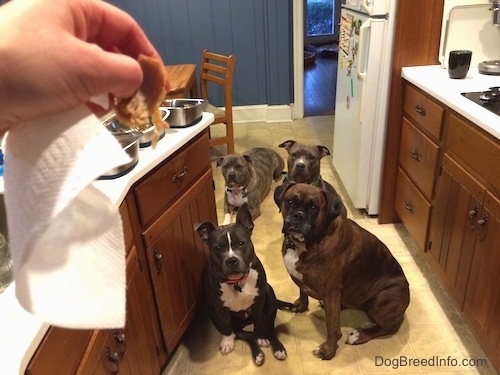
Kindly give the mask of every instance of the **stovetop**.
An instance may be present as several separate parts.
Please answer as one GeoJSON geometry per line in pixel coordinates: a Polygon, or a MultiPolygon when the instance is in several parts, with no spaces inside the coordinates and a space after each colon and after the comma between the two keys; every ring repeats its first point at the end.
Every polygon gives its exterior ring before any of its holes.
{"type": "Polygon", "coordinates": [[[484,108],[485,108],[499,116],[500,116],[500,87],[492,87],[487,90],[479,92],[470,92],[462,93],[463,96],[474,102],[484,108]]]}

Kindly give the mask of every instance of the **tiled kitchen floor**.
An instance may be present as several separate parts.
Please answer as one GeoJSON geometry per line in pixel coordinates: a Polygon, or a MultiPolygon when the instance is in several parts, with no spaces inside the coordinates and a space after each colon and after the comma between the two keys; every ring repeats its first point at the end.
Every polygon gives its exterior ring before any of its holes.
{"type": "MultiPolygon", "coordinates": [[[[341,322],[343,337],[339,342],[339,348],[335,357],[329,361],[321,361],[312,355],[312,350],[326,338],[325,318],[324,313],[315,300],[310,300],[310,310],[301,314],[279,311],[275,322],[279,338],[287,348],[288,358],[282,362],[274,359],[269,348],[262,349],[266,356],[265,363],[260,367],[254,366],[247,344],[237,340],[234,352],[222,357],[218,349],[221,337],[209,320],[207,309],[202,308],[172,357],[162,375],[234,375],[263,374],[310,375],[333,374],[438,374],[443,375],[496,374],[491,367],[477,367],[453,366],[453,361],[484,359],[484,354],[459,315],[433,276],[426,262],[401,224],[378,225],[376,218],[366,217],[363,213],[352,208],[338,183],[331,165],[332,157],[323,158],[322,173],[323,178],[333,184],[342,195],[348,207],[348,216],[379,237],[390,249],[402,266],[410,283],[411,299],[403,325],[398,333],[391,337],[379,338],[358,346],[348,346],[344,341],[349,332],[365,321],[361,312],[343,310],[341,322]],[[441,366],[425,366],[409,365],[410,360],[434,359],[442,359],[441,366]]],[[[286,159],[286,151],[277,147],[283,140],[292,139],[306,143],[326,145],[331,151],[333,116],[317,116],[294,121],[290,123],[264,124],[259,123],[235,124],[236,152],[242,152],[248,148],[259,146],[274,148],[286,159]]],[[[273,287],[278,298],[292,302],[298,295],[298,289],[291,280],[283,264],[280,251],[282,238],[281,230],[282,218],[275,206],[271,191],[262,206],[262,216],[256,219],[253,240],[256,251],[266,270],[268,281],[273,287]]],[[[223,180],[220,169],[213,163],[219,220],[223,217],[223,180]]],[[[279,183],[272,185],[272,192],[279,183]]],[[[213,156],[218,154],[216,149],[213,156]]]]}

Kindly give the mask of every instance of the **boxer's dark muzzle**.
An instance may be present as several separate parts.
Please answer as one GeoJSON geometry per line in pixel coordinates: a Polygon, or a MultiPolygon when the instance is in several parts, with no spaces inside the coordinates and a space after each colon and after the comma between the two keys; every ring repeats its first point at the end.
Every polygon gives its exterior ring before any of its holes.
{"type": "Polygon", "coordinates": [[[307,241],[313,237],[313,228],[312,223],[309,219],[306,213],[302,210],[295,209],[288,212],[284,214],[284,223],[282,232],[286,235],[291,237],[301,242],[305,240],[307,241]]]}

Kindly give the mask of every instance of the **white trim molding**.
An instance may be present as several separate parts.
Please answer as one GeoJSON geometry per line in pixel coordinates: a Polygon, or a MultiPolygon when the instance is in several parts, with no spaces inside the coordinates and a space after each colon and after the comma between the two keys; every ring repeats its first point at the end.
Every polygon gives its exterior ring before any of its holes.
{"type": "Polygon", "coordinates": [[[269,123],[284,122],[292,122],[292,109],[290,105],[253,105],[251,106],[233,106],[233,122],[236,123],[263,122],[269,123]]]}

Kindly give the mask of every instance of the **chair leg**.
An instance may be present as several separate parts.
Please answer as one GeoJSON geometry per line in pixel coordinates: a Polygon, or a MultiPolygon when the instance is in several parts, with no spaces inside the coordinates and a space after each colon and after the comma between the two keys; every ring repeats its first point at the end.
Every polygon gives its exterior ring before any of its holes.
{"type": "Polygon", "coordinates": [[[231,123],[227,123],[226,126],[226,132],[228,140],[227,142],[227,146],[228,154],[232,154],[235,152],[234,143],[234,139],[233,124],[231,123]]]}

